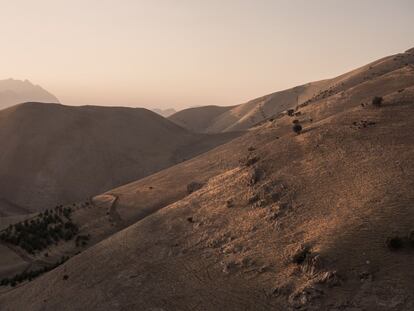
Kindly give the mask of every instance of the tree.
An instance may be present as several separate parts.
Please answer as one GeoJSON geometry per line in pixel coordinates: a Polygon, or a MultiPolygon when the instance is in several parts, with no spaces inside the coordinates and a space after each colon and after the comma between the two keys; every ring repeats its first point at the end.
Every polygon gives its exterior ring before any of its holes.
{"type": "Polygon", "coordinates": [[[375,107],[380,107],[382,105],[383,99],[384,98],[380,97],[377,96],[373,98],[372,101],[372,105],[377,106],[375,107]]]}
{"type": "Polygon", "coordinates": [[[295,133],[300,134],[302,130],[302,126],[298,123],[296,123],[292,126],[294,127],[292,128],[295,133]]]}

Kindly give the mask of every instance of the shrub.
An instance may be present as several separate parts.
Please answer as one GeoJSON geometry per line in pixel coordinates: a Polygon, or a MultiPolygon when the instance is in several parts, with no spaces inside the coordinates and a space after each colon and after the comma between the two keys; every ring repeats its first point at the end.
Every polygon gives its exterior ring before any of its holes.
{"type": "Polygon", "coordinates": [[[302,264],[306,259],[309,254],[310,256],[310,248],[307,246],[301,246],[295,251],[292,257],[292,262],[298,265],[302,264]]]}
{"type": "Polygon", "coordinates": [[[302,126],[298,123],[297,123],[295,124],[294,124],[293,128],[292,128],[295,133],[300,134],[302,130],[302,126]]]}
{"type": "Polygon", "coordinates": [[[403,240],[398,236],[387,237],[386,243],[387,247],[391,250],[397,250],[402,248],[403,246],[403,240]]]}
{"type": "Polygon", "coordinates": [[[252,166],[254,164],[259,161],[259,157],[254,156],[252,157],[250,156],[246,158],[240,160],[240,164],[246,167],[252,166]]]}
{"type": "Polygon", "coordinates": [[[382,105],[383,99],[384,98],[380,97],[377,96],[373,98],[372,101],[372,105],[378,107],[380,107],[382,105]]]}
{"type": "Polygon", "coordinates": [[[190,194],[202,188],[203,187],[203,183],[192,181],[194,182],[189,183],[187,186],[187,193],[190,194]]]}
{"type": "Polygon", "coordinates": [[[294,116],[294,109],[288,109],[287,112],[288,115],[290,116],[294,116]]]}
{"type": "Polygon", "coordinates": [[[414,230],[410,232],[408,236],[409,243],[414,247],[414,230]]]}

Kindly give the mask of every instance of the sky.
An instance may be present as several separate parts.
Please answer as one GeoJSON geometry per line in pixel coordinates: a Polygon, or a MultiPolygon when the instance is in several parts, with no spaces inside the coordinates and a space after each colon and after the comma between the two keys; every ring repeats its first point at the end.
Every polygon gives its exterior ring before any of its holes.
{"type": "Polygon", "coordinates": [[[404,51],[414,46],[414,1],[410,0],[279,0],[85,0],[0,0],[0,78],[28,79],[32,82],[40,85],[58,97],[63,104],[174,108],[179,109],[202,105],[236,105],[263,95],[312,81],[333,77],[382,57],[404,51]]]}

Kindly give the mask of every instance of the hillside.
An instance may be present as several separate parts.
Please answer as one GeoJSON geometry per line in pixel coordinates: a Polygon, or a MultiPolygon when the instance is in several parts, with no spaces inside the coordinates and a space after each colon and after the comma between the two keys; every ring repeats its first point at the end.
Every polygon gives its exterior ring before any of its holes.
{"type": "Polygon", "coordinates": [[[172,108],[163,109],[157,108],[153,108],[152,111],[166,118],[167,118],[177,112],[176,111],[176,110],[172,108]]]}
{"type": "Polygon", "coordinates": [[[7,79],[5,80],[0,80],[0,109],[3,109],[21,103],[33,101],[38,102],[55,103],[59,103],[59,101],[56,97],[37,85],[32,84],[29,80],[23,80],[25,81],[11,79],[7,79]]]}
{"type": "Polygon", "coordinates": [[[212,122],[221,115],[235,107],[209,106],[203,106],[201,107],[195,107],[182,110],[170,116],[169,119],[175,123],[185,128],[195,132],[208,132],[208,128],[210,127],[212,122]]]}
{"type": "MultiPolygon", "coordinates": [[[[339,78],[332,88],[299,106],[292,117],[283,113],[273,115],[271,120],[261,123],[244,135],[211,151],[142,179],[97,196],[88,204],[76,204],[71,219],[78,224],[82,234],[90,234],[89,245],[60,266],[30,282],[23,282],[15,288],[3,285],[0,305],[6,310],[198,310],[396,310],[412,310],[414,306],[413,236],[414,228],[413,194],[414,154],[414,54],[406,53],[384,59],[339,78]],[[297,119],[304,128],[299,135],[292,132],[292,121],[297,119]],[[374,96],[382,96],[383,102],[378,107],[371,104],[374,96]]],[[[31,259],[54,262],[63,254],[74,253],[73,241],[50,247],[48,258],[40,253],[31,259]]],[[[14,263],[13,272],[20,263],[10,249],[21,250],[8,245],[3,262],[14,263]]]]}
{"type": "Polygon", "coordinates": [[[300,105],[342,92],[365,81],[369,80],[384,73],[393,71],[406,65],[402,55],[407,55],[412,54],[412,50],[408,50],[405,54],[400,54],[389,56],[334,78],[310,83],[270,94],[247,102],[242,104],[230,107],[223,107],[209,106],[186,109],[178,112],[168,119],[186,128],[197,132],[206,133],[213,133],[240,130],[245,130],[285,110],[295,108],[300,105]]]}
{"type": "MultiPolygon", "coordinates": [[[[26,103],[0,111],[0,142],[3,151],[0,160],[0,198],[16,211],[21,210],[37,211],[57,205],[80,201],[107,190],[140,178],[182,161],[205,151],[234,137],[237,134],[223,135],[203,135],[191,133],[156,114],[145,109],[84,106],[80,107],[71,107],[58,104],[26,103]]],[[[1,214],[13,214],[5,204],[0,200],[1,214]]]]}

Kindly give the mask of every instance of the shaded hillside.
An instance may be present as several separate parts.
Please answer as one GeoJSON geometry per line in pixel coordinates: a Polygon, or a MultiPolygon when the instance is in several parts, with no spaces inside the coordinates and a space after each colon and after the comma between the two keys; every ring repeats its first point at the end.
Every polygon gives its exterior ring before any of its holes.
{"type": "Polygon", "coordinates": [[[0,80],[0,109],[2,109],[18,104],[31,101],[51,103],[59,103],[59,101],[56,97],[37,85],[33,85],[30,81],[26,80],[23,81],[11,79],[4,80],[0,80]]]}
{"type": "Polygon", "coordinates": [[[235,134],[225,135],[201,135],[191,133],[154,113],[144,109],[100,107],[87,106],[81,107],[70,107],[57,104],[26,103],[0,111],[0,142],[3,150],[0,159],[0,196],[13,205],[33,211],[52,207],[58,204],[79,201],[112,188],[140,178],[205,151],[232,138],[235,134]]]}
{"type": "Polygon", "coordinates": [[[313,82],[290,89],[277,92],[255,99],[243,104],[231,107],[223,107],[223,112],[216,108],[213,110],[212,106],[193,108],[183,110],[170,117],[171,120],[184,127],[199,132],[208,132],[213,133],[247,129],[269,118],[278,113],[291,108],[337,94],[361,83],[406,66],[411,61],[406,57],[413,54],[412,49],[403,53],[386,57],[362,67],[332,79],[313,82]]]}
{"type": "MultiPolygon", "coordinates": [[[[293,116],[279,113],[241,137],[195,158],[96,197],[92,201],[92,206],[76,205],[72,220],[79,225],[81,234],[91,234],[90,247],[53,270],[29,282],[19,283],[17,287],[3,286],[0,301],[5,310],[74,310],[78,309],[99,310],[291,310],[412,310],[414,306],[413,234],[414,228],[413,194],[414,154],[414,55],[408,53],[397,56],[396,66],[390,66],[387,59],[376,64],[377,73],[359,81],[354,74],[341,78],[341,84],[301,106],[293,116]],[[294,119],[304,128],[299,135],[292,131],[294,119]],[[372,105],[373,96],[381,96],[383,100],[378,106],[372,105]]],[[[63,243],[49,248],[54,260],[72,248],[74,244],[63,243]]],[[[15,253],[3,249],[10,259],[15,253]]],[[[35,259],[49,260],[39,253],[35,259]]]]}

